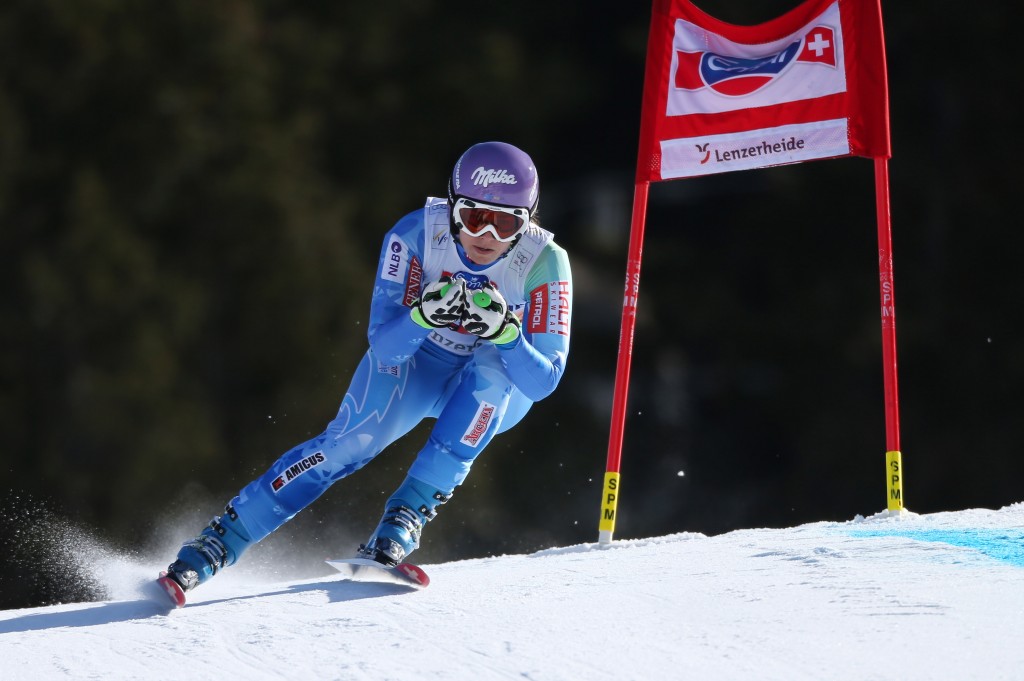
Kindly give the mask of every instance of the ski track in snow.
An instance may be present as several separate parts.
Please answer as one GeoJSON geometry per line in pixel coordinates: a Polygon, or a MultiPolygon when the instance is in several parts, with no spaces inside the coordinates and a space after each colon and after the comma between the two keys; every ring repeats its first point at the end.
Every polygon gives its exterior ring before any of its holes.
{"type": "Polygon", "coordinates": [[[111,601],[0,611],[0,679],[179,679],[196,677],[262,679],[619,681],[661,679],[895,680],[1024,679],[1024,503],[996,510],[980,509],[924,515],[886,512],[841,523],[821,522],[783,529],[749,529],[712,537],[691,533],[549,549],[528,555],[512,555],[427,565],[432,585],[421,592],[399,585],[349,582],[325,565],[322,578],[269,582],[229,570],[191,593],[187,607],[171,611],[152,581],[160,568],[108,556],[111,601]]]}

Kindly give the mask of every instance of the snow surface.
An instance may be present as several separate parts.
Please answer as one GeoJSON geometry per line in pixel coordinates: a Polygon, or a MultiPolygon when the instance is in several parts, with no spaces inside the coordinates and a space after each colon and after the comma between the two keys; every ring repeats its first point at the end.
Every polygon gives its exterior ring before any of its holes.
{"type": "Polygon", "coordinates": [[[228,679],[489,680],[574,681],[684,679],[827,680],[1024,679],[1024,502],[997,510],[978,509],[925,515],[885,512],[844,522],[819,522],[786,529],[750,529],[712,537],[691,533],[549,549],[540,552],[427,565],[432,585],[421,592],[395,585],[348,582],[325,566],[323,577],[270,583],[231,569],[191,593],[189,605],[173,612],[150,598],[151,579],[160,566],[112,559],[103,578],[116,600],[0,611],[0,679],[228,679]]]}

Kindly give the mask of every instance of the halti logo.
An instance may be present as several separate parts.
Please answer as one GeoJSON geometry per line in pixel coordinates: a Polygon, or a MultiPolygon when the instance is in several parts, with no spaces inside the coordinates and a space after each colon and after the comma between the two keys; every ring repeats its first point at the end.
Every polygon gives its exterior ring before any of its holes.
{"type": "Polygon", "coordinates": [[[834,30],[825,26],[818,26],[811,29],[801,40],[795,41],[776,54],[752,59],[733,57],[707,52],[694,52],[676,51],[678,63],[674,81],[676,88],[687,90],[699,90],[707,87],[724,96],[741,96],[750,94],[770,84],[794,63],[812,63],[823,64],[835,68],[837,63],[834,30]]]}
{"type": "Polygon", "coordinates": [[[547,333],[565,336],[569,336],[569,313],[571,293],[569,281],[557,281],[541,285],[531,291],[529,297],[529,315],[527,328],[530,333],[537,334],[547,333]]]}
{"type": "Polygon", "coordinates": [[[471,174],[471,179],[475,185],[479,186],[488,187],[490,183],[517,185],[517,180],[514,174],[510,173],[506,170],[486,169],[483,167],[479,167],[471,174]]]}

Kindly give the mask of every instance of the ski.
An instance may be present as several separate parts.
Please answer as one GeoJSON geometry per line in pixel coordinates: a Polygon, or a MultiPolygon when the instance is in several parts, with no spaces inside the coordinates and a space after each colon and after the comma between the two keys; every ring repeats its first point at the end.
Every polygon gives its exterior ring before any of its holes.
{"type": "Polygon", "coordinates": [[[429,577],[421,567],[410,563],[401,563],[393,567],[386,566],[371,559],[361,558],[327,560],[326,562],[350,580],[366,582],[384,582],[409,586],[419,589],[425,588],[430,582],[429,577]]]}
{"type": "Polygon", "coordinates": [[[167,571],[161,571],[159,576],[156,581],[176,608],[181,608],[186,604],[185,592],[179,584],[175,580],[168,576],[167,571]]]}

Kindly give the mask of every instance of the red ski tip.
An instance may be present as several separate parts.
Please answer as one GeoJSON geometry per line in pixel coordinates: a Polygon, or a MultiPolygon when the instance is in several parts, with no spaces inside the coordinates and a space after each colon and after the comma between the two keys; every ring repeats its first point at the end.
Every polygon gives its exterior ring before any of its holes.
{"type": "Polygon", "coordinates": [[[176,608],[180,608],[184,606],[186,601],[185,597],[185,593],[181,586],[174,580],[167,576],[167,571],[162,571],[156,581],[170,599],[176,608]]]}
{"type": "Polygon", "coordinates": [[[429,577],[423,569],[416,565],[409,563],[400,563],[395,569],[403,573],[409,578],[424,587],[428,586],[430,581],[429,577]]]}

